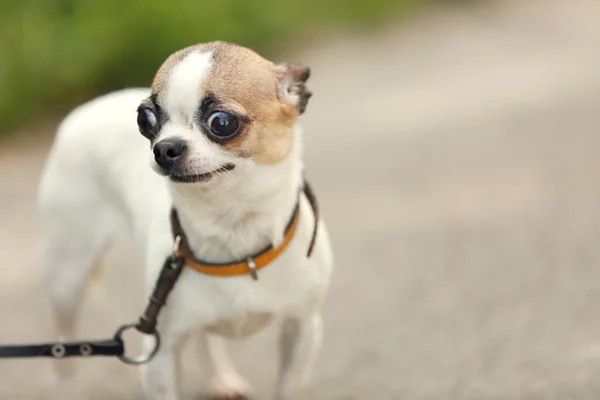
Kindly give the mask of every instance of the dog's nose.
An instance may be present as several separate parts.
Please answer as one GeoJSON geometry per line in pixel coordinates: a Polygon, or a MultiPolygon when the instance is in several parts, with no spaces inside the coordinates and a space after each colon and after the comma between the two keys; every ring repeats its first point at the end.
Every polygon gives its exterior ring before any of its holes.
{"type": "Polygon", "coordinates": [[[174,165],[177,159],[182,156],[186,149],[186,145],[184,141],[177,139],[164,139],[154,145],[153,151],[156,161],[158,165],[164,168],[168,168],[174,165]]]}

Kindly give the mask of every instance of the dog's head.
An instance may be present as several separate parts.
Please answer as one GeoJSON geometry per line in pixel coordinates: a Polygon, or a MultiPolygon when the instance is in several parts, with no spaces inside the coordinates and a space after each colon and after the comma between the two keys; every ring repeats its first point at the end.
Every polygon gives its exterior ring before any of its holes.
{"type": "Polygon", "coordinates": [[[176,182],[206,182],[238,166],[250,167],[256,164],[272,164],[280,162],[289,154],[293,143],[293,127],[297,116],[303,113],[311,94],[305,85],[310,73],[307,67],[272,63],[251,50],[237,45],[221,42],[213,42],[187,48],[173,54],[161,66],[153,81],[151,95],[139,105],[137,122],[141,133],[151,141],[153,166],[156,171],[176,182]]]}

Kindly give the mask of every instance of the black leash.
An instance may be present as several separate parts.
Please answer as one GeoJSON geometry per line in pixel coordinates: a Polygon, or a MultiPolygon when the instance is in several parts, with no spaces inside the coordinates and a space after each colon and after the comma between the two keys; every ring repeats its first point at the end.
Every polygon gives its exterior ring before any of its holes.
{"type": "MultiPolygon", "coordinates": [[[[59,359],[67,357],[89,357],[100,356],[117,357],[126,364],[136,365],[145,363],[151,360],[160,348],[160,336],[156,328],[158,316],[176,282],[180,275],[184,265],[183,259],[174,252],[164,263],[147,307],[137,323],[126,324],[119,328],[112,339],[93,341],[59,342],[25,345],[12,345],[0,346],[0,358],[15,358],[48,357],[59,359]],[[126,354],[123,338],[123,334],[130,329],[134,329],[143,334],[152,335],[154,339],[154,347],[149,353],[138,358],[132,358],[126,354]]],[[[175,246],[180,245],[176,242],[175,246]]]]}
{"type": "Polygon", "coordinates": [[[45,344],[28,345],[0,346],[0,358],[15,358],[38,357],[49,357],[58,358],[78,356],[122,356],[124,353],[124,346],[122,341],[115,339],[110,340],[79,342],[49,343],[45,344]]]}

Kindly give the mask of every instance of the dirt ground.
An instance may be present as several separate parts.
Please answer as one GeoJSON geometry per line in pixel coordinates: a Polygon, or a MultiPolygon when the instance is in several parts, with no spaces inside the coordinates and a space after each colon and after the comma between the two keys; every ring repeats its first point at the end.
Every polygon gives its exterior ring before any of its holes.
{"type": "MultiPolygon", "coordinates": [[[[451,8],[430,12],[399,27],[372,35],[339,38],[294,56],[312,67],[311,85],[315,93],[304,120],[308,174],[316,189],[334,241],[337,263],[335,278],[325,309],[325,343],[314,373],[313,385],[297,397],[306,400],[427,399],[493,400],[600,399],[600,63],[600,2],[593,0],[492,2],[480,7],[451,8]]],[[[51,339],[45,293],[35,263],[36,227],[35,191],[49,141],[26,139],[0,149],[0,342],[25,342],[51,339]]],[[[116,326],[135,319],[143,304],[140,262],[124,244],[108,256],[106,278],[92,287],[81,314],[81,337],[96,338],[111,335],[116,326]]],[[[112,360],[81,360],[79,373],[92,399],[141,399],[137,369],[112,360]]],[[[37,399],[52,386],[51,361],[44,360],[0,361],[0,399],[37,399]]],[[[241,371],[256,384],[260,398],[268,398],[275,371],[275,328],[231,347],[241,371]]],[[[192,346],[186,352],[185,399],[202,398],[197,364],[192,346]]]]}

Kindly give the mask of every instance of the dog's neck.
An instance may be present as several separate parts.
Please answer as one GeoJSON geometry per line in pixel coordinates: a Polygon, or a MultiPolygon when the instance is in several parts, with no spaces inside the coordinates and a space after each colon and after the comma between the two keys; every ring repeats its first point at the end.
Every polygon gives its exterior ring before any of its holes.
{"type": "Polygon", "coordinates": [[[234,183],[224,175],[218,187],[174,184],[170,184],[174,207],[177,209],[182,227],[195,256],[208,262],[227,262],[253,255],[269,244],[278,245],[283,239],[285,229],[291,217],[296,204],[303,179],[302,148],[302,132],[299,127],[295,127],[293,147],[287,157],[279,163],[271,165],[255,165],[250,172],[238,167],[234,172],[238,175],[234,183]]]}

